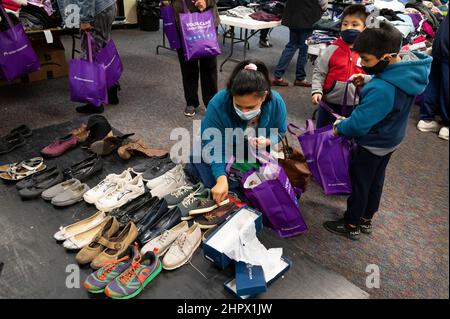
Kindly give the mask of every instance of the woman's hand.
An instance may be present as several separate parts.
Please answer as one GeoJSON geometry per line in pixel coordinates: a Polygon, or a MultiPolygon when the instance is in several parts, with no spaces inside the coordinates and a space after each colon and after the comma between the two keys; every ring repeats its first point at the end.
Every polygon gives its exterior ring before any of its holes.
{"type": "Polygon", "coordinates": [[[227,176],[223,175],[217,179],[216,184],[211,190],[212,195],[213,199],[217,205],[218,205],[227,198],[229,189],[227,176]]]}
{"type": "Polygon", "coordinates": [[[206,8],[207,7],[206,0],[193,0],[194,3],[198,10],[199,9],[200,11],[204,11],[206,8]]]}
{"type": "Polygon", "coordinates": [[[314,105],[318,105],[322,99],[322,94],[318,93],[317,93],[313,95],[312,96],[312,102],[314,105]]]}
{"type": "Polygon", "coordinates": [[[170,1],[161,1],[161,5],[163,6],[167,6],[170,5],[170,1]]]}
{"type": "Polygon", "coordinates": [[[249,142],[252,147],[256,149],[264,149],[269,146],[270,146],[271,142],[270,139],[268,139],[264,137],[256,137],[258,138],[253,138],[249,139],[249,142]]]}

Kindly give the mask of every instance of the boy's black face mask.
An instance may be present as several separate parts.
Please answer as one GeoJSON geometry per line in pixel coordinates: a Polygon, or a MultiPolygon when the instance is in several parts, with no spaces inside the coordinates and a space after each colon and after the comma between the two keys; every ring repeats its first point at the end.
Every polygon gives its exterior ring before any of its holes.
{"type": "MultiPolygon", "coordinates": [[[[386,56],[385,58],[379,61],[378,63],[371,67],[362,66],[363,71],[367,74],[372,75],[382,73],[387,66],[388,66],[390,62],[386,56]]],[[[392,58],[393,57],[399,55],[396,53],[391,53],[392,58]]]]}

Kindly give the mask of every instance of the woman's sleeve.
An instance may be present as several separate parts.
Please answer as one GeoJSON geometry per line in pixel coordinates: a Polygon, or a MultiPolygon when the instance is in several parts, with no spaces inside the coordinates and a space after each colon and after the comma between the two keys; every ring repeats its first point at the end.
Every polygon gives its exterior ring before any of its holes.
{"type": "MultiPolygon", "coordinates": [[[[278,95],[275,101],[275,119],[273,127],[274,128],[278,129],[278,133],[283,136],[284,136],[287,130],[287,115],[286,106],[284,101],[281,96],[278,95]]],[[[275,145],[279,143],[280,140],[278,135],[273,135],[275,136],[270,135],[271,145],[275,145]]]]}

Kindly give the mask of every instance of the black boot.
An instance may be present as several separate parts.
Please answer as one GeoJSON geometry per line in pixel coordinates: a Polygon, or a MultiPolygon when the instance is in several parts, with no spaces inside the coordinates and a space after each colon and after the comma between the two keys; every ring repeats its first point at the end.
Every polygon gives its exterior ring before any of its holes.
{"type": "Polygon", "coordinates": [[[102,105],[99,107],[89,104],[87,104],[76,108],[76,111],[79,113],[92,114],[96,114],[103,113],[104,111],[104,106],[102,105]]]}
{"type": "Polygon", "coordinates": [[[108,89],[108,98],[109,104],[114,105],[115,105],[119,104],[118,93],[119,89],[120,91],[120,86],[117,84],[108,89]]]}

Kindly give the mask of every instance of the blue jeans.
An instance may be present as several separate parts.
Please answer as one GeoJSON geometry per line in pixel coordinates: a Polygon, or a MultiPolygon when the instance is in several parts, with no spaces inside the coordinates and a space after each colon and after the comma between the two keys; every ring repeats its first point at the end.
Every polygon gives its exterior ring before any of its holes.
{"type": "Polygon", "coordinates": [[[429,83],[424,93],[424,96],[420,111],[420,120],[433,120],[436,115],[440,115],[445,126],[449,126],[449,119],[448,115],[449,109],[449,93],[448,89],[449,85],[449,64],[446,62],[437,60],[433,60],[431,70],[429,77],[429,83]]]}
{"type": "Polygon", "coordinates": [[[279,61],[274,74],[276,78],[282,78],[292,59],[297,51],[299,49],[298,61],[297,59],[296,80],[303,81],[306,77],[305,66],[307,62],[307,55],[308,47],[306,43],[307,38],[312,34],[312,29],[294,29],[290,28],[290,37],[289,41],[284,50],[279,61]]]}

